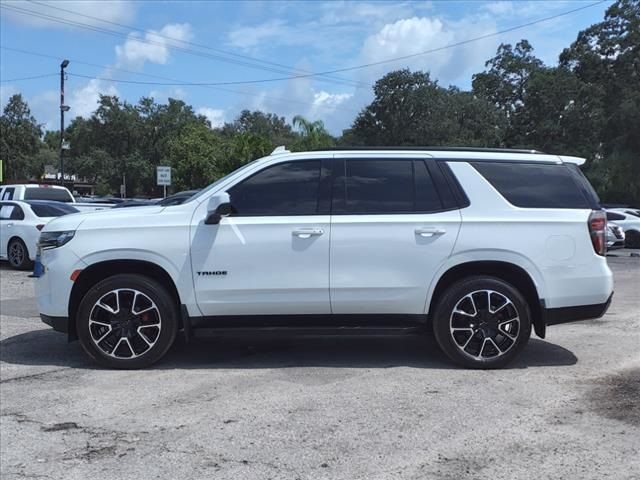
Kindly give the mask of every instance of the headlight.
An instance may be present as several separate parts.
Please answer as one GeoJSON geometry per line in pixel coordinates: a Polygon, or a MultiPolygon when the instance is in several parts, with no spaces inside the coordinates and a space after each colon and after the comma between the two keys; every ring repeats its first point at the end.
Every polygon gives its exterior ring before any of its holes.
{"type": "Polygon", "coordinates": [[[39,239],[38,244],[39,247],[44,249],[61,247],[68,242],[74,237],[75,231],[59,231],[55,232],[42,232],[39,239]]]}

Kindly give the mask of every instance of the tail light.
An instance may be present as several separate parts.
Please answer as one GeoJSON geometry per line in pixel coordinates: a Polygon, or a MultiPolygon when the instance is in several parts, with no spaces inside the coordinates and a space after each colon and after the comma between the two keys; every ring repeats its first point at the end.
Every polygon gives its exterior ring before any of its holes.
{"type": "Polygon", "coordinates": [[[606,238],[607,222],[606,213],[603,211],[593,210],[588,221],[589,232],[594,249],[597,254],[604,256],[606,253],[606,238]]]}
{"type": "Polygon", "coordinates": [[[43,229],[45,225],[43,224],[39,224],[35,226],[37,227],[36,228],[40,231],[42,230],[42,227],[43,229]]]}

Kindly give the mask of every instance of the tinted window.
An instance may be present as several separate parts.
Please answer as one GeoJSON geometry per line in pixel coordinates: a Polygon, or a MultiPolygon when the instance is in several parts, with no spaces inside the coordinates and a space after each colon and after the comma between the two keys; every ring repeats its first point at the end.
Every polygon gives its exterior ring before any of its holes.
{"type": "Polygon", "coordinates": [[[414,212],[414,198],[413,169],[411,160],[346,160],[346,213],[371,213],[414,212]]]}
{"type": "Polygon", "coordinates": [[[623,215],[618,213],[610,212],[606,212],[607,220],[614,221],[625,220],[626,217],[623,215]]]}
{"type": "Polygon", "coordinates": [[[72,207],[62,204],[59,206],[55,205],[37,204],[32,204],[31,208],[34,214],[39,217],[56,217],[78,212],[78,210],[72,207]]]}
{"type": "Polygon", "coordinates": [[[442,209],[442,203],[430,174],[424,161],[415,161],[415,211],[424,212],[434,211],[442,209]]]}
{"type": "Polygon", "coordinates": [[[334,190],[336,212],[371,214],[380,213],[398,213],[429,212],[442,210],[442,204],[436,188],[424,161],[384,159],[346,160],[346,182],[343,176],[339,177],[337,185],[344,181],[345,188],[344,197],[344,208],[340,208],[342,193],[338,190],[334,190]]]}
{"type": "Polygon", "coordinates": [[[1,200],[9,200],[13,199],[15,188],[13,187],[8,187],[3,191],[1,200]]]}
{"type": "Polygon", "coordinates": [[[12,212],[14,211],[15,207],[14,205],[10,205],[4,204],[0,206],[0,220],[9,220],[11,217],[12,212]]]}
{"type": "Polygon", "coordinates": [[[13,205],[4,205],[1,207],[0,218],[3,220],[23,220],[25,216],[22,208],[17,205],[13,205]]]}
{"type": "Polygon", "coordinates": [[[472,162],[473,166],[512,204],[519,207],[534,208],[593,208],[581,188],[576,182],[567,166],[562,164],[528,164],[524,163],[472,162]]]}
{"type": "Polygon", "coordinates": [[[24,197],[25,200],[49,200],[65,202],[73,202],[72,198],[68,192],[60,188],[34,187],[32,188],[25,188],[25,192],[24,197]]]}
{"type": "Polygon", "coordinates": [[[310,161],[298,161],[279,164],[265,169],[252,176],[229,190],[231,201],[234,211],[234,215],[247,216],[302,215],[316,214],[318,209],[321,163],[318,159],[310,161]]]}

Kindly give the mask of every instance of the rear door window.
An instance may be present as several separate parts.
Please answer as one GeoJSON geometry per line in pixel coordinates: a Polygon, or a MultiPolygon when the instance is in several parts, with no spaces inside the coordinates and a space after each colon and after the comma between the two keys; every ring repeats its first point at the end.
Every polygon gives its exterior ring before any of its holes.
{"type": "Polygon", "coordinates": [[[428,168],[423,160],[403,159],[349,159],[337,163],[338,169],[342,168],[343,173],[336,176],[334,187],[334,197],[332,213],[363,214],[413,213],[417,212],[428,213],[442,210],[443,205],[428,168]]]}
{"type": "Polygon", "coordinates": [[[575,174],[565,164],[554,164],[510,162],[486,162],[470,162],[473,166],[507,201],[516,206],[526,208],[561,208],[578,209],[599,208],[594,199],[589,198],[585,191],[586,187],[578,183],[575,178],[575,174]]]}

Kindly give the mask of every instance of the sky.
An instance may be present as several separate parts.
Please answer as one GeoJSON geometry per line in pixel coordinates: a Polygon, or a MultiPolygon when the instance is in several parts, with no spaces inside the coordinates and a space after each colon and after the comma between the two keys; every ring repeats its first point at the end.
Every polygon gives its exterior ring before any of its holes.
{"type": "Polygon", "coordinates": [[[442,85],[470,89],[473,74],[481,71],[501,43],[515,43],[526,37],[533,45],[535,54],[548,65],[556,65],[559,53],[574,41],[579,31],[602,20],[610,0],[557,18],[496,35],[505,30],[593,4],[597,0],[583,1],[422,1],[418,2],[348,1],[250,1],[246,2],[119,0],[0,0],[0,101],[4,107],[11,94],[22,93],[39,123],[46,129],[59,129],[59,72],[61,59],[68,59],[65,103],[71,107],[68,118],[91,115],[100,94],[115,95],[133,104],[145,95],[164,103],[169,97],[183,100],[209,119],[214,128],[234,119],[243,109],[260,110],[291,118],[298,113],[310,120],[322,120],[331,133],[338,135],[373,98],[372,85],[387,72],[403,68],[426,71],[442,85]],[[309,74],[343,69],[350,70],[324,75],[309,74]],[[463,45],[422,53],[468,40],[463,45]],[[382,62],[365,68],[350,68],[382,62]],[[413,57],[388,62],[409,55],[413,57]]]}

